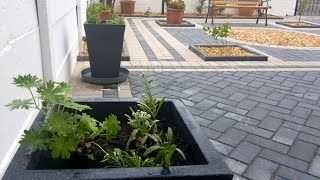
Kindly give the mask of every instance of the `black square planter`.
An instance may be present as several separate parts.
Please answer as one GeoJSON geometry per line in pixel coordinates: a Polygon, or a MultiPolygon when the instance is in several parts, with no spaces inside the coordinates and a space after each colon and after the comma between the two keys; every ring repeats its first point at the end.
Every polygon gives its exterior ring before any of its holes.
{"type": "MultiPolygon", "coordinates": [[[[29,180],[40,179],[53,180],[76,179],[122,179],[120,180],[129,179],[183,179],[230,180],[233,178],[233,174],[222,160],[222,156],[213,148],[212,144],[191,115],[181,101],[175,100],[167,100],[159,113],[158,119],[163,119],[170,122],[170,126],[172,126],[175,134],[181,135],[174,138],[183,138],[188,145],[188,154],[194,161],[193,165],[175,166],[170,166],[171,173],[163,176],[161,167],[139,168],[91,168],[93,169],[80,168],[66,160],[47,160],[43,162],[39,162],[42,158],[40,153],[33,153],[28,155],[28,151],[26,147],[22,145],[19,148],[7,170],[3,178],[5,180],[29,180]]],[[[124,100],[118,99],[84,99],[77,102],[91,106],[93,109],[86,113],[92,116],[98,120],[102,120],[111,113],[117,115],[119,119],[122,123],[127,123],[124,114],[130,114],[129,106],[135,105],[139,99],[128,99],[124,100]]],[[[36,126],[46,118],[39,114],[32,126],[36,126]]]]}
{"type": "Polygon", "coordinates": [[[301,22],[303,23],[310,24],[308,25],[296,26],[288,24],[289,23],[291,22],[276,22],[276,24],[277,24],[293,28],[320,28],[320,25],[318,25],[306,22],[301,22]]]}
{"type": "Polygon", "coordinates": [[[189,49],[193,52],[195,53],[203,59],[203,60],[208,61],[266,61],[268,60],[268,56],[266,56],[240,45],[189,45],[189,49]],[[199,46],[202,47],[239,47],[244,50],[251,53],[257,55],[255,56],[210,56],[198,48],[199,46]]]}
{"type": "Polygon", "coordinates": [[[167,20],[156,20],[156,22],[159,26],[164,27],[195,27],[195,24],[190,23],[190,22],[183,20],[183,23],[181,24],[167,24],[167,20]]]}

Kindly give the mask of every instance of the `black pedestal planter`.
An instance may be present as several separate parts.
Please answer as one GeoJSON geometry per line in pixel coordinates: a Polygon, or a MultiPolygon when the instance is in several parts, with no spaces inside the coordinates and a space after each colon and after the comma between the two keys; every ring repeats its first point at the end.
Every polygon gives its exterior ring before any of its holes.
{"type": "MultiPolygon", "coordinates": [[[[125,25],[98,24],[85,23],[84,26],[86,33],[89,57],[90,57],[90,67],[91,77],[96,79],[97,78],[110,78],[117,79],[119,76],[120,65],[123,46],[124,35],[125,29],[125,25]]],[[[91,79],[88,76],[87,79],[91,79]]],[[[107,82],[103,84],[108,84],[107,82]]]]}
{"type": "MultiPolygon", "coordinates": [[[[231,172],[223,161],[221,156],[213,147],[209,140],[203,132],[192,116],[181,102],[177,100],[169,100],[164,103],[158,118],[162,121],[168,121],[174,132],[174,138],[183,138],[188,145],[186,156],[194,160],[192,165],[178,166],[174,166],[170,167],[170,174],[162,175],[162,167],[140,168],[98,168],[87,169],[81,165],[80,159],[77,159],[77,164],[72,163],[70,160],[50,160],[40,153],[34,153],[27,155],[28,151],[25,146],[20,146],[4,176],[4,180],[28,180],[41,179],[52,180],[75,179],[129,179],[135,179],[139,180],[146,179],[180,179],[231,180],[233,176],[231,172]]],[[[112,113],[118,116],[119,120],[125,125],[126,121],[124,113],[130,114],[129,106],[135,105],[138,99],[122,100],[116,99],[112,100],[100,99],[86,99],[78,102],[91,106],[93,109],[87,113],[99,120],[103,120],[108,115],[112,113]]],[[[44,120],[43,116],[39,115],[33,124],[35,125],[44,120]]]]}

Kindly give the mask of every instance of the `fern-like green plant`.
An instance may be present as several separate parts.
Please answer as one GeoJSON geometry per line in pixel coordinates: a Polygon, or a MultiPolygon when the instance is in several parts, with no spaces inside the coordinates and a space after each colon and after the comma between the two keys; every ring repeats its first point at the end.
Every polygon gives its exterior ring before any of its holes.
{"type": "Polygon", "coordinates": [[[214,27],[212,28],[208,27],[204,27],[203,29],[207,34],[215,39],[217,44],[219,44],[218,42],[218,38],[222,38],[222,40],[225,40],[225,44],[227,45],[227,39],[226,39],[228,36],[230,32],[231,28],[229,24],[230,23],[224,23],[223,26],[214,27]]]}
{"type": "Polygon", "coordinates": [[[118,133],[121,129],[120,125],[120,121],[116,118],[118,117],[114,115],[109,115],[101,124],[100,122],[101,131],[105,131],[106,135],[106,138],[107,142],[110,142],[118,133]]]}

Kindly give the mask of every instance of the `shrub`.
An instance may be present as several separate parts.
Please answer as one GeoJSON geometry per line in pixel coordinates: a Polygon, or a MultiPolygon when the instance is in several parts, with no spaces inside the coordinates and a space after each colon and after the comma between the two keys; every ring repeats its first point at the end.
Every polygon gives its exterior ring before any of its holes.
{"type": "Polygon", "coordinates": [[[175,0],[173,1],[167,1],[167,6],[168,8],[177,9],[184,10],[186,6],[186,3],[182,0],[175,0]]]}

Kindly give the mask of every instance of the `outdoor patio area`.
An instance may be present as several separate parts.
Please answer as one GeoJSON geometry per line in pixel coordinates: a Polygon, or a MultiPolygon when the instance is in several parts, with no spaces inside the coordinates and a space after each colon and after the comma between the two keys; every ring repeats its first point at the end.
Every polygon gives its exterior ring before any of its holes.
{"type": "MultiPolygon", "coordinates": [[[[243,45],[247,48],[268,56],[268,61],[205,61],[189,49],[189,45],[206,44],[218,44],[215,40],[204,32],[201,28],[212,25],[204,23],[204,19],[184,19],[195,24],[195,27],[161,27],[154,21],[160,18],[128,18],[124,21],[126,21],[124,54],[130,55],[130,61],[122,61],[121,66],[130,70],[129,79],[120,85],[94,85],[83,82],[80,73],[82,69],[89,67],[89,61],[78,61],[70,82],[75,91],[73,95],[74,98],[119,98],[141,97],[144,92],[144,87],[140,80],[139,74],[144,73],[148,79],[152,79],[151,89],[155,96],[180,99],[187,107],[210,140],[213,145],[224,157],[224,161],[235,174],[234,180],[254,179],[252,180],[269,179],[282,180],[286,179],[307,180],[320,179],[320,63],[320,47],[300,47],[269,45],[242,41],[228,38],[228,44],[243,45]]],[[[276,21],[284,21],[292,19],[288,17],[284,20],[278,20],[270,19],[267,27],[262,24],[255,24],[255,19],[214,19],[214,25],[221,25],[227,21],[232,28],[244,28],[275,29],[287,32],[299,32],[316,35],[320,35],[320,29],[291,28],[275,24],[276,21]]],[[[320,24],[320,17],[304,17],[304,21],[320,24]]],[[[268,34],[261,34],[261,36],[268,36],[268,34]]]]}

